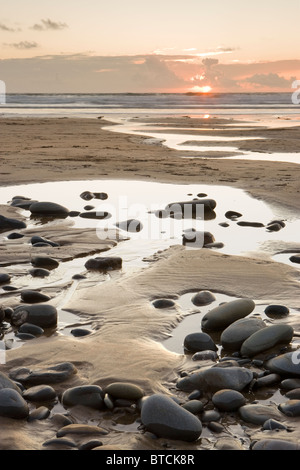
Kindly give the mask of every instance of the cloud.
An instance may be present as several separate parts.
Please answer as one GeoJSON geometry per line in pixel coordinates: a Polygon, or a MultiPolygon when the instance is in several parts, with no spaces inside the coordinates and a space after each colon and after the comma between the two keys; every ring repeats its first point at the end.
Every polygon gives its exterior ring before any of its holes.
{"type": "Polygon", "coordinates": [[[42,18],[41,23],[37,23],[32,26],[31,29],[38,31],[54,30],[56,31],[68,28],[68,26],[66,23],[58,22],[53,21],[49,19],[43,19],[42,18]]]}
{"type": "Polygon", "coordinates": [[[9,32],[13,32],[22,31],[18,28],[16,29],[14,28],[8,27],[8,26],[2,23],[0,23],[0,30],[2,31],[9,32]]]}
{"type": "Polygon", "coordinates": [[[246,78],[245,81],[246,82],[256,85],[260,86],[264,86],[272,88],[285,88],[289,86],[291,86],[291,84],[295,78],[296,77],[292,77],[289,79],[287,79],[281,76],[280,76],[276,73],[271,73],[267,74],[255,74],[252,76],[246,78]]]}
{"type": "Polygon", "coordinates": [[[26,50],[36,48],[40,46],[35,42],[23,41],[22,41],[18,43],[3,44],[6,46],[15,48],[21,50],[26,50]]]}

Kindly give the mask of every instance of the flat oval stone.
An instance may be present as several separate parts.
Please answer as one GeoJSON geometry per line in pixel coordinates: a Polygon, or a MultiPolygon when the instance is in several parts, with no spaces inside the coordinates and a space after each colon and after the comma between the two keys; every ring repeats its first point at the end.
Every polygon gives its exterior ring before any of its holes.
{"type": "Polygon", "coordinates": [[[68,215],[69,211],[67,208],[59,204],[51,202],[36,202],[32,204],[31,204],[29,208],[29,209],[32,214],[45,215],[68,215]]]}
{"type": "Polygon", "coordinates": [[[254,301],[250,299],[238,299],[233,301],[225,303],[213,309],[206,313],[202,319],[201,325],[203,330],[211,331],[218,330],[222,330],[226,328],[235,321],[245,317],[251,313],[255,307],[254,301]]]}
{"type": "Polygon", "coordinates": [[[47,419],[50,415],[50,411],[47,407],[43,406],[42,406],[38,408],[37,408],[30,412],[30,414],[28,418],[27,419],[30,423],[30,421],[47,419]]]}
{"type": "Polygon", "coordinates": [[[291,390],[300,388],[300,377],[299,379],[295,378],[288,378],[290,379],[285,379],[281,381],[280,387],[285,390],[291,390]]]}
{"type": "Polygon", "coordinates": [[[257,222],[243,221],[239,221],[241,222],[237,222],[237,225],[247,227],[264,227],[264,224],[262,223],[257,222]]]}
{"type": "Polygon", "coordinates": [[[281,403],[278,407],[279,410],[286,415],[291,417],[295,417],[300,416],[300,399],[293,399],[288,401],[284,403],[281,403]]]}
{"type": "Polygon", "coordinates": [[[292,400],[295,399],[299,399],[300,401],[300,388],[296,388],[294,389],[289,391],[285,394],[286,396],[287,397],[292,400]]]}
{"type": "Polygon", "coordinates": [[[202,425],[200,420],[169,397],[161,394],[154,394],[146,399],[142,404],[141,415],[141,420],[148,431],[153,433],[159,437],[190,442],[196,441],[200,437],[202,430],[202,425]]]}
{"type": "Polygon", "coordinates": [[[238,351],[245,340],[254,333],[258,331],[267,326],[262,319],[253,317],[251,318],[243,318],[238,320],[234,322],[225,329],[222,333],[220,339],[222,345],[224,349],[234,351],[238,351]]]}
{"type": "Polygon", "coordinates": [[[184,339],[184,348],[188,351],[192,352],[196,352],[200,351],[207,350],[217,351],[217,347],[216,345],[212,339],[207,333],[202,332],[198,332],[196,333],[192,333],[187,335],[184,339]]]}
{"type": "Polygon", "coordinates": [[[8,377],[5,373],[0,371],[0,390],[5,389],[12,389],[16,391],[20,394],[21,394],[21,390],[20,389],[15,382],[8,377]]]}
{"type": "Polygon", "coordinates": [[[12,315],[11,320],[13,325],[19,326],[25,323],[31,323],[38,326],[42,328],[49,328],[53,327],[57,325],[58,314],[56,309],[53,305],[36,304],[34,305],[26,305],[17,307],[12,315]]]}
{"type": "Polygon", "coordinates": [[[0,273],[0,284],[6,283],[10,282],[11,278],[10,275],[9,275],[6,273],[0,273]]]}
{"type": "Polygon", "coordinates": [[[29,323],[25,323],[21,325],[18,331],[18,332],[23,333],[27,333],[31,334],[35,336],[40,336],[44,334],[44,329],[36,325],[29,323]]]}
{"type": "Polygon", "coordinates": [[[238,411],[240,416],[244,421],[259,425],[263,425],[265,421],[269,419],[273,419],[279,421],[283,419],[283,415],[275,408],[271,405],[255,404],[248,404],[240,407],[238,411]]]}
{"type": "Polygon", "coordinates": [[[205,410],[201,418],[202,422],[205,423],[216,422],[220,420],[221,416],[221,414],[216,410],[205,410]]]}
{"type": "Polygon", "coordinates": [[[298,263],[299,265],[300,261],[300,256],[298,255],[294,255],[290,257],[289,260],[294,263],[298,263]]]}
{"type": "Polygon", "coordinates": [[[71,334],[75,337],[81,337],[89,335],[93,332],[92,331],[87,329],[81,328],[75,328],[71,330],[71,334]]]}
{"type": "Polygon", "coordinates": [[[192,246],[205,247],[215,242],[215,238],[213,234],[211,232],[205,231],[195,231],[191,230],[191,231],[186,230],[183,235],[182,242],[184,246],[192,246]]]}
{"type": "Polygon", "coordinates": [[[53,449],[60,449],[58,450],[73,448],[77,448],[77,446],[75,442],[69,439],[63,438],[54,438],[48,440],[43,443],[43,447],[45,447],[53,449]]]}
{"type": "Polygon", "coordinates": [[[45,243],[47,245],[54,247],[58,247],[59,245],[58,243],[54,242],[43,237],[37,236],[33,236],[31,239],[31,243],[32,245],[36,245],[38,243],[45,243]]]}
{"type": "Polygon", "coordinates": [[[103,392],[102,388],[96,385],[88,385],[86,386],[79,386],[67,389],[62,396],[62,402],[64,406],[75,406],[77,405],[88,406],[95,409],[101,409],[103,406],[103,392]]]}
{"type": "Polygon", "coordinates": [[[65,381],[73,375],[77,373],[77,369],[72,363],[68,362],[64,362],[53,366],[50,366],[32,370],[22,367],[17,368],[10,371],[10,378],[25,385],[37,385],[55,383],[59,383],[65,381]]]}
{"type": "Polygon", "coordinates": [[[192,360],[195,361],[203,361],[207,360],[216,361],[218,357],[218,355],[216,351],[208,350],[202,350],[204,351],[199,351],[195,353],[192,357],[192,360]]]}
{"type": "Polygon", "coordinates": [[[19,239],[24,237],[24,234],[22,234],[17,232],[13,232],[11,233],[6,237],[11,240],[15,239],[19,239]]]}
{"type": "Polygon", "coordinates": [[[270,305],[265,308],[264,312],[268,317],[276,319],[278,318],[282,318],[286,317],[289,313],[289,309],[285,306],[281,305],[270,305]]]}
{"type": "Polygon", "coordinates": [[[212,402],[219,410],[224,411],[234,411],[246,404],[246,400],[243,394],[235,390],[224,389],[215,393],[212,397],[212,402]]]}
{"type": "Polygon", "coordinates": [[[108,433],[106,430],[98,426],[83,424],[70,424],[58,430],[57,435],[58,438],[63,437],[70,434],[73,435],[107,435],[108,433]]]}
{"type": "Polygon", "coordinates": [[[212,292],[205,290],[197,293],[193,296],[191,300],[194,305],[198,306],[207,305],[215,301],[217,299],[216,298],[212,292]]]}
{"type": "Polygon", "coordinates": [[[225,367],[215,367],[215,366],[208,369],[199,371],[187,377],[180,379],[177,383],[177,389],[184,391],[191,391],[196,389],[212,391],[213,392],[224,389],[229,389],[241,391],[253,380],[253,372],[246,368],[237,366],[225,367]]]}
{"type": "Polygon", "coordinates": [[[112,217],[111,214],[105,211],[100,211],[94,211],[84,212],[79,214],[79,217],[87,219],[104,220],[110,219],[112,217]]]}
{"type": "Polygon", "coordinates": [[[199,400],[193,399],[195,400],[191,400],[183,404],[182,407],[193,414],[198,414],[202,412],[204,408],[204,403],[199,400]]]}
{"type": "Polygon", "coordinates": [[[287,427],[285,425],[273,419],[268,419],[263,425],[262,429],[265,430],[283,429],[285,429],[286,431],[287,427]]]}
{"type": "Polygon", "coordinates": [[[175,306],[175,302],[171,299],[156,299],[152,304],[154,307],[159,309],[164,308],[171,308],[175,306]]]}
{"type": "Polygon", "coordinates": [[[300,445],[297,443],[282,439],[265,439],[258,441],[253,445],[251,449],[255,451],[262,450],[300,450],[300,445]]]}
{"type": "Polygon", "coordinates": [[[51,274],[49,270],[41,268],[34,268],[30,270],[29,269],[29,274],[33,275],[31,276],[34,277],[40,277],[42,278],[47,277],[51,274]]]}
{"type": "Polygon", "coordinates": [[[10,218],[8,218],[4,216],[0,215],[0,231],[2,231],[14,229],[19,229],[26,228],[26,226],[25,222],[16,219],[10,218]]]}
{"type": "Polygon", "coordinates": [[[242,214],[236,211],[230,210],[225,213],[225,217],[229,219],[234,219],[238,218],[242,216],[242,214]]]}
{"type": "Polygon", "coordinates": [[[300,377],[300,350],[298,350],[293,352],[289,352],[273,358],[267,361],[266,368],[275,373],[277,373],[282,376],[296,377],[300,377]]]}
{"type": "Polygon", "coordinates": [[[105,388],[105,392],[114,398],[119,398],[131,400],[137,400],[141,399],[145,395],[144,391],[140,387],[136,385],[131,383],[121,382],[116,382],[109,385],[105,388]]]}
{"type": "Polygon", "coordinates": [[[59,262],[53,258],[45,256],[34,256],[33,258],[32,256],[31,262],[34,267],[45,268],[49,269],[53,269],[59,266],[59,262]]]}
{"type": "Polygon", "coordinates": [[[88,270],[95,270],[104,271],[117,269],[121,269],[122,267],[122,258],[118,257],[97,257],[93,259],[89,259],[85,264],[85,268],[88,270]]]}
{"type": "Polygon", "coordinates": [[[26,402],[19,393],[15,390],[7,388],[3,388],[5,389],[0,390],[0,416],[16,419],[23,419],[27,418],[29,414],[29,410],[28,406],[26,402]]]}
{"type": "Polygon", "coordinates": [[[46,385],[37,385],[39,386],[35,386],[28,389],[23,392],[23,396],[27,401],[40,402],[53,401],[56,397],[56,393],[54,389],[50,386],[46,385]]]}
{"type": "Polygon", "coordinates": [[[272,325],[262,329],[254,333],[248,338],[244,342],[241,347],[240,352],[242,356],[250,357],[267,350],[279,344],[284,343],[289,343],[293,336],[294,330],[290,325],[278,324],[276,325],[272,325]]]}
{"type": "Polygon", "coordinates": [[[25,290],[21,292],[21,299],[25,302],[33,303],[36,302],[46,302],[50,300],[50,297],[40,292],[31,290],[25,290]]]}

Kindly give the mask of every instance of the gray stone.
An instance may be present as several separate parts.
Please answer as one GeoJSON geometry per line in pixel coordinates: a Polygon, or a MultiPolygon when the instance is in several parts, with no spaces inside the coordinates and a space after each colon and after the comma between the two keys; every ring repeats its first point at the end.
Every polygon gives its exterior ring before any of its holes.
{"type": "Polygon", "coordinates": [[[210,350],[202,350],[204,351],[199,351],[195,353],[192,357],[192,360],[195,361],[204,361],[208,360],[216,362],[215,361],[217,360],[218,356],[217,352],[210,350]]]}
{"type": "Polygon", "coordinates": [[[225,213],[225,217],[229,219],[234,219],[238,218],[242,216],[242,214],[236,211],[234,211],[230,210],[225,213]]]}
{"type": "Polygon", "coordinates": [[[20,394],[21,394],[21,390],[20,389],[15,382],[8,377],[5,373],[0,371],[0,390],[5,389],[12,389],[16,391],[20,394]]]}
{"type": "Polygon", "coordinates": [[[32,256],[31,262],[34,267],[50,269],[53,269],[59,266],[59,262],[53,258],[45,256],[34,256],[33,258],[32,256]]]}
{"type": "Polygon", "coordinates": [[[31,290],[25,290],[21,292],[21,298],[24,302],[28,302],[32,303],[37,302],[46,302],[50,300],[50,297],[40,292],[31,290]]]}
{"type": "Polygon", "coordinates": [[[235,321],[245,317],[251,313],[255,307],[254,301],[250,299],[239,299],[222,304],[206,313],[202,319],[202,329],[207,331],[222,330],[226,328],[235,321]]]}
{"type": "Polygon", "coordinates": [[[72,406],[81,405],[90,407],[96,409],[101,409],[103,406],[103,396],[104,396],[102,388],[96,385],[88,385],[84,386],[79,386],[67,389],[62,396],[62,404],[67,407],[72,406]]]}
{"type": "Polygon", "coordinates": [[[198,332],[196,333],[192,333],[187,335],[184,339],[184,347],[187,351],[191,352],[195,352],[207,350],[217,351],[217,347],[213,340],[212,339],[207,333],[202,332],[198,332]]]}
{"type": "Polygon", "coordinates": [[[53,401],[56,397],[56,393],[54,389],[50,386],[48,385],[36,385],[38,386],[31,387],[23,392],[23,396],[27,401],[40,402],[53,401]]]}
{"type": "Polygon", "coordinates": [[[17,232],[13,232],[11,233],[6,237],[10,240],[19,239],[24,237],[24,234],[22,234],[17,232]]]}
{"type": "Polygon", "coordinates": [[[298,443],[289,441],[290,440],[278,439],[274,439],[265,439],[255,442],[251,449],[255,451],[262,450],[280,450],[278,451],[287,450],[300,450],[300,446],[298,443]]]}
{"type": "Polygon", "coordinates": [[[297,417],[300,416],[300,399],[291,399],[293,400],[288,400],[288,401],[279,405],[278,409],[287,416],[293,417],[297,417]]]}
{"type": "Polygon", "coordinates": [[[219,410],[224,411],[234,411],[246,404],[246,400],[243,394],[235,390],[223,389],[215,393],[212,397],[212,402],[219,410]]]}
{"type": "Polygon", "coordinates": [[[32,370],[24,367],[20,367],[15,369],[12,369],[9,375],[12,379],[25,385],[35,385],[60,383],[66,380],[72,376],[77,373],[77,369],[72,363],[68,362],[64,362],[53,366],[44,367],[37,369],[32,370]]]}
{"type": "Polygon", "coordinates": [[[202,412],[204,407],[204,404],[199,400],[193,399],[195,400],[191,400],[183,404],[182,407],[193,414],[198,414],[202,412]]]}
{"type": "Polygon", "coordinates": [[[200,437],[202,430],[202,426],[201,422],[198,418],[168,397],[161,394],[154,394],[146,399],[142,404],[141,415],[141,420],[148,431],[153,433],[159,437],[190,442],[195,441],[200,437]]]}
{"type": "Polygon", "coordinates": [[[200,199],[178,202],[174,202],[167,205],[164,209],[176,218],[187,218],[189,219],[196,218],[205,219],[210,219],[215,218],[216,214],[215,214],[214,210],[217,204],[215,200],[209,198],[207,199],[200,199]]]}
{"type": "Polygon", "coordinates": [[[106,220],[111,218],[111,214],[105,211],[101,211],[99,210],[97,211],[92,211],[80,213],[79,216],[81,218],[99,220],[106,220]]]}
{"type": "Polygon", "coordinates": [[[157,300],[153,301],[152,305],[156,308],[162,309],[163,308],[171,308],[175,306],[175,302],[173,300],[169,299],[155,299],[157,300]]]}
{"type": "Polygon", "coordinates": [[[180,379],[177,383],[177,389],[185,391],[191,391],[195,389],[200,389],[215,392],[224,389],[229,389],[241,391],[248,385],[249,385],[253,378],[253,372],[246,368],[237,366],[233,366],[231,367],[212,367],[195,373],[187,377],[180,379]]]}
{"type": "Polygon", "coordinates": [[[273,419],[268,419],[268,420],[264,422],[262,429],[264,430],[268,430],[285,429],[286,431],[287,427],[285,425],[273,419]]]}
{"type": "Polygon", "coordinates": [[[286,317],[289,313],[289,309],[285,306],[281,305],[270,305],[265,308],[264,312],[268,317],[276,319],[278,318],[282,318],[286,317]]]}
{"type": "Polygon", "coordinates": [[[117,270],[122,268],[122,258],[118,257],[97,257],[93,259],[89,259],[85,264],[85,268],[88,270],[106,271],[109,270],[117,270]]]}
{"type": "Polygon", "coordinates": [[[10,218],[0,215],[0,231],[2,232],[7,230],[16,229],[21,229],[26,228],[26,224],[22,221],[16,219],[10,218]]]}
{"type": "Polygon", "coordinates": [[[290,257],[289,260],[294,263],[298,263],[299,265],[300,261],[300,256],[298,255],[294,255],[290,257]]]}
{"type": "Polygon", "coordinates": [[[292,400],[296,399],[300,400],[300,388],[296,388],[294,389],[289,391],[285,394],[287,398],[288,398],[292,400]]]}
{"type": "Polygon", "coordinates": [[[31,239],[31,243],[32,245],[36,245],[38,243],[45,243],[47,245],[54,247],[58,247],[59,245],[58,243],[52,242],[52,241],[42,237],[38,236],[33,236],[31,239]]]}
{"type": "Polygon", "coordinates": [[[280,387],[285,390],[291,390],[300,388],[300,377],[299,379],[295,378],[288,378],[290,379],[285,379],[281,381],[280,387]]]}
{"type": "Polygon", "coordinates": [[[291,341],[294,332],[293,328],[289,325],[281,324],[275,324],[262,329],[254,333],[248,338],[244,342],[241,347],[240,352],[242,356],[250,357],[267,350],[277,345],[282,343],[287,344],[291,341]]]}
{"type": "Polygon", "coordinates": [[[248,404],[240,407],[238,411],[241,418],[245,421],[253,424],[262,425],[269,419],[279,420],[279,421],[283,419],[283,415],[272,405],[256,404],[248,404]]]}
{"type": "Polygon", "coordinates": [[[216,422],[220,420],[221,416],[221,415],[218,410],[212,409],[214,410],[205,410],[202,415],[201,418],[202,422],[205,423],[216,422]]]}
{"type": "Polygon", "coordinates": [[[27,403],[17,391],[9,388],[5,388],[0,390],[0,416],[5,417],[16,419],[24,419],[28,417],[29,413],[29,409],[27,403]]]}
{"type": "Polygon", "coordinates": [[[94,425],[82,424],[71,424],[66,426],[65,426],[57,431],[57,437],[60,438],[68,435],[79,436],[89,436],[93,435],[97,436],[102,435],[107,435],[108,433],[109,432],[99,426],[94,425]]]}
{"type": "Polygon", "coordinates": [[[68,215],[69,211],[67,208],[59,204],[51,202],[36,202],[32,204],[31,204],[29,208],[30,212],[35,215],[54,216],[64,216],[68,215]]]}
{"type": "Polygon", "coordinates": [[[81,337],[89,335],[93,332],[92,331],[87,329],[81,328],[75,328],[71,330],[71,334],[75,337],[81,337]]]}
{"type": "Polygon", "coordinates": [[[71,448],[77,448],[77,446],[75,442],[69,439],[65,438],[55,438],[47,440],[43,443],[43,447],[46,447],[55,450],[61,450],[65,449],[69,450],[71,448]]]}
{"type": "Polygon", "coordinates": [[[138,400],[145,396],[144,390],[140,387],[134,384],[125,382],[116,382],[108,385],[105,389],[105,393],[109,394],[111,397],[115,398],[119,398],[131,400],[138,400]]]}
{"type": "Polygon", "coordinates": [[[30,270],[29,269],[29,274],[30,274],[34,277],[40,277],[42,278],[47,277],[51,274],[49,270],[41,268],[35,268],[30,270]]]}
{"type": "Polygon", "coordinates": [[[264,224],[262,223],[256,222],[240,221],[241,222],[237,222],[237,225],[245,227],[256,227],[261,228],[259,227],[264,227],[264,224]]]}
{"type": "Polygon", "coordinates": [[[254,333],[258,331],[267,326],[262,319],[253,317],[248,318],[243,318],[238,320],[234,322],[225,329],[222,333],[220,339],[222,345],[225,350],[238,351],[245,340],[254,333]]]}
{"type": "Polygon", "coordinates": [[[116,226],[121,229],[125,231],[134,233],[139,232],[143,229],[143,224],[138,220],[134,219],[130,219],[128,220],[116,223],[116,226]]]}
{"type": "Polygon", "coordinates": [[[44,334],[44,329],[36,325],[29,323],[25,323],[21,325],[18,331],[18,332],[23,333],[27,333],[31,334],[35,336],[40,336],[44,334]]]}
{"type": "Polygon", "coordinates": [[[214,448],[221,451],[229,451],[227,450],[234,451],[240,451],[244,450],[242,443],[237,439],[236,438],[224,437],[225,438],[218,439],[216,443],[215,444],[214,448]]]}
{"type": "Polygon", "coordinates": [[[37,408],[30,412],[30,414],[27,419],[28,419],[29,422],[36,420],[42,420],[47,419],[50,415],[50,411],[47,407],[43,406],[39,406],[41,407],[37,408]]]}
{"type": "Polygon", "coordinates": [[[0,273],[0,284],[6,283],[10,282],[11,278],[10,275],[9,275],[6,273],[0,273]]]}
{"type": "Polygon", "coordinates": [[[194,305],[198,306],[207,305],[215,301],[217,299],[216,298],[213,293],[209,292],[211,291],[204,290],[197,293],[193,296],[191,300],[194,305]]]}
{"type": "Polygon", "coordinates": [[[296,377],[300,377],[300,350],[298,350],[293,352],[289,352],[273,358],[267,361],[266,368],[275,373],[277,373],[282,376],[296,377]]]}
{"type": "Polygon", "coordinates": [[[37,304],[32,305],[23,305],[16,308],[13,313],[11,317],[11,321],[13,325],[19,326],[25,323],[31,323],[38,326],[42,328],[49,328],[53,327],[57,325],[58,314],[56,309],[53,305],[37,304]]]}

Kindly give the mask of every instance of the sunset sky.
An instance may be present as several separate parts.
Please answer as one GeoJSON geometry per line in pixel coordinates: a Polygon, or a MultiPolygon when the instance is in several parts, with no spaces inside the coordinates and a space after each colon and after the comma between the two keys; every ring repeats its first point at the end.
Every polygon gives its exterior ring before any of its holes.
{"type": "Polygon", "coordinates": [[[238,0],[87,0],[0,0],[0,80],[5,81],[8,92],[90,92],[94,93],[127,92],[182,92],[197,91],[208,92],[291,91],[292,82],[300,77],[300,49],[299,30],[300,0],[253,0],[249,2],[238,0]]]}

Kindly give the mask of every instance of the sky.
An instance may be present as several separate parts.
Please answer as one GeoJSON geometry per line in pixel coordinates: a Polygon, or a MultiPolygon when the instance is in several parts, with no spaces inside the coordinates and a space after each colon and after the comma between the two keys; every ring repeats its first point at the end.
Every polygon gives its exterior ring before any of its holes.
{"type": "Polygon", "coordinates": [[[300,77],[300,47],[299,26],[300,0],[184,0],[8,0],[0,0],[0,80],[4,81],[8,92],[55,93],[184,92],[266,92],[291,91],[292,83],[300,77]]]}

